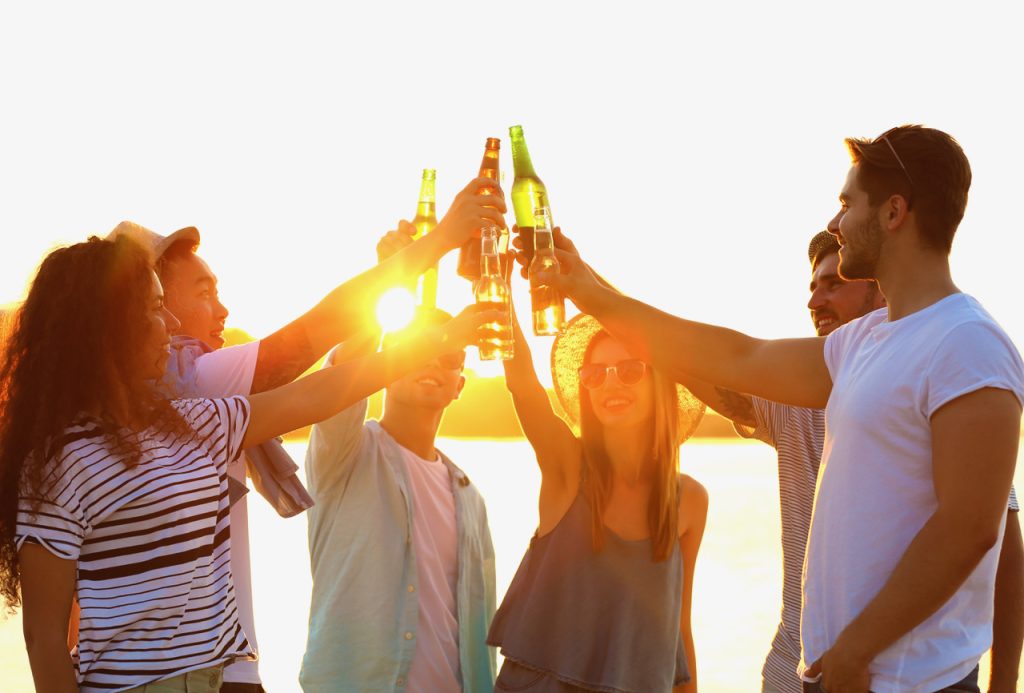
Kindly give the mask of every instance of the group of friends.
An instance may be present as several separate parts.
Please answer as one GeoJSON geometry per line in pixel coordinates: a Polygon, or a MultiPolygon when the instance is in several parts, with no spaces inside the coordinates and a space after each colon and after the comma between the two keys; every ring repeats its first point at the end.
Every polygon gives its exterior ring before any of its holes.
{"type": "Polygon", "coordinates": [[[784,577],[781,620],[763,668],[762,693],[979,691],[978,662],[992,650],[991,693],[1015,690],[1024,630],[1024,550],[1012,486],[1024,393],[1024,365],[1014,344],[984,308],[952,283],[948,255],[967,202],[972,172],[960,145],[946,132],[903,125],[872,139],[846,139],[852,161],[835,218],[809,242],[812,339],[765,340],[673,316],[626,296],[596,272],[568,237],[555,231],[561,272],[542,275],[582,311],[553,342],[551,375],[562,412],[553,410],[513,311],[515,357],[503,363],[507,386],[541,472],[538,529],[499,607],[495,591],[494,553],[483,499],[466,474],[434,445],[442,415],[463,388],[464,349],[498,313],[486,306],[469,306],[457,316],[424,309],[410,328],[380,337],[371,312],[382,292],[416,277],[492,223],[504,227],[505,197],[489,178],[470,181],[433,232],[415,241],[407,221],[380,239],[377,266],[345,282],[283,329],[250,344],[224,347],[225,308],[218,299],[216,274],[199,256],[200,232],[190,226],[163,237],[132,222],[47,255],[8,329],[0,356],[0,593],[9,608],[22,608],[27,652],[38,691],[262,692],[253,615],[245,477],[286,517],[306,512],[313,582],[307,642],[299,682],[304,692],[697,691],[697,652],[690,623],[693,579],[709,498],[701,483],[680,472],[680,445],[693,433],[707,405],[732,420],[741,435],[765,441],[778,451],[784,577]],[[276,437],[312,423],[302,486],[276,437]],[[368,395],[387,388],[381,420],[366,420],[368,395]],[[326,353],[323,369],[302,376],[326,353]]]}

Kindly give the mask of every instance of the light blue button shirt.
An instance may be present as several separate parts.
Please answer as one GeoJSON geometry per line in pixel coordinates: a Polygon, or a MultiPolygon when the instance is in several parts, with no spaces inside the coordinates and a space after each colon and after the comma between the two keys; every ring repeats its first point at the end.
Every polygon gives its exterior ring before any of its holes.
{"type": "MultiPolygon", "coordinates": [[[[312,427],[305,465],[308,485],[317,504],[307,512],[309,544],[313,582],[307,645],[299,680],[305,693],[404,691],[415,647],[418,613],[417,570],[412,531],[413,512],[409,482],[400,447],[375,421],[365,422],[366,401],[312,427]]],[[[463,690],[467,693],[491,693],[496,669],[495,651],[484,643],[496,606],[494,553],[483,499],[464,473],[442,454],[451,479],[455,505],[459,564],[456,602],[459,625],[459,653],[463,690]]]]}

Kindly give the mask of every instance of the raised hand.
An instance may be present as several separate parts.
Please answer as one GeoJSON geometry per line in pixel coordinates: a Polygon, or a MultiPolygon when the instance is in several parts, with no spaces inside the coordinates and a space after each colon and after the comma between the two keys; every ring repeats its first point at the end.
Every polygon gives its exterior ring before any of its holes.
{"type": "MultiPolygon", "coordinates": [[[[521,265],[520,272],[522,277],[528,279],[528,272],[530,259],[523,250],[523,244],[518,231],[518,227],[514,225],[512,230],[514,234],[512,241],[512,246],[517,250],[513,254],[516,261],[521,265]]],[[[553,227],[553,235],[554,245],[556,249],[560,249],[578,256],[579,254],[572,240],[563,234],[559,226],[553,227]]]]}
{"type": "Polygon", "coordinates": [[[397,229],[388,231],[378,242],[376,248],[378,262],[382,262],[395,254],[402,249],[413,243],[413,237],[417,230],[413,224],[405,220],[400,220],[397,229]]]}
{"type": "Polygon", "coordinates": [[[492,178],[478,177],[469,182],[456,196],[448,210],[432,233],[438,234],[445,239],[445,244],[450,250],[459,247],[472,238],[479,237],[481,227],[494,224],[500,228],[507,228],[503,216],[507,209],[503,192],[498,184],[492,178]],[[495,194],[479,194],[480,188],[490,188],[495,190],[495,194]]]}
{"type": "Polygon", "coordinates": [[[501,320],[504,316],[502,311],[493,309],[481,304],[470,304],[451,320],[438,328],[440,341],[444,346],[444,351],[455,351],[476,343],[479,337],[479,329],[485,325],[501,320]]]}

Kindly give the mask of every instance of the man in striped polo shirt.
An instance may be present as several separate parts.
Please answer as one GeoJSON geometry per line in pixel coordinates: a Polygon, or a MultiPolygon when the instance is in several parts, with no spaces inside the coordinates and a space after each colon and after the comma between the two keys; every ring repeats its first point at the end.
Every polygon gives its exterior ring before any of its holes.
{"type": "MultiPolygon", "coordinates": [[[[762,670],[762,693],[801,693],[802,683],[796,672],[800,659],[801,574],[825,432],[825,410],[784,405],[697,381],[686,381],[689,389],[717,412],[733,421],[737,431],[743,437],[761,440],[777,449],[783,562],[783,586],[781,619],[762,670]]],[[[847,281],[838,275],[839,245],[834,234],[822,230],[812,238],[807,252],[812,269],[808,306],[817,336],[825,337],[840,326],[884,306],[884,299],[875,281],[847,281]]],[[[1024,558],[1016,497],[1011,497],[997,580],[992,667],[992,680],[1016,681],[1024,630],[1020,610],[1011,606],[1021,586],[1024,573],[1024,558]]]]}

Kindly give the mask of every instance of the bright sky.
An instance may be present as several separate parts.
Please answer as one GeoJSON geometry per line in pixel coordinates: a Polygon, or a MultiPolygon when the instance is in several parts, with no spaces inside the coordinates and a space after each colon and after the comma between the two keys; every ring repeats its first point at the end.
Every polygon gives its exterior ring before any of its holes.
{"type": "MultiPolygon", "coordinates": [[[[104,233],[126,218],[164,233],[193,224],[203,233],[201,253],[219,275],[230,324],[262,337],[308,308],[334,285],[372,265],[377,237],[414,212],[422,167],[436,168],[439,212],[476,172],[486,136],[502,137],[501,164],[510,190],[512,173],[507,126],[522,123],[536,168],[548,187],[554,220],[574,238],[589,262],[626,292],[671,312],[769,337],[808,335],[806,241],[831,218],[848,163],[843,136],[874,136],[896,123],[917,122],[944,129],[960,139],[974,168],[971,200],[953,251],[954,278],[1000,320],[1018,344],[1024,344],[1024,314],[1015,275],[1019,272],[1024,109],[1019,95],[1024,52],[1016,21],[1002,11],[935,2],[761,3],[535,2],[237,3],[7,3],[0,21],[0,191],[0,304],[19,299],[41,256],[53,246],[104,233]]],[[[454,312],[471,299],[470,285],[455,275],[453,253],[442,265],[440,304],[454,312]]],[[[549,340],[535,340],[538,362],[546,359],[549,340]]],[[[528,301],[524,282],[514,286],[519,306],[528,301]]]]}

